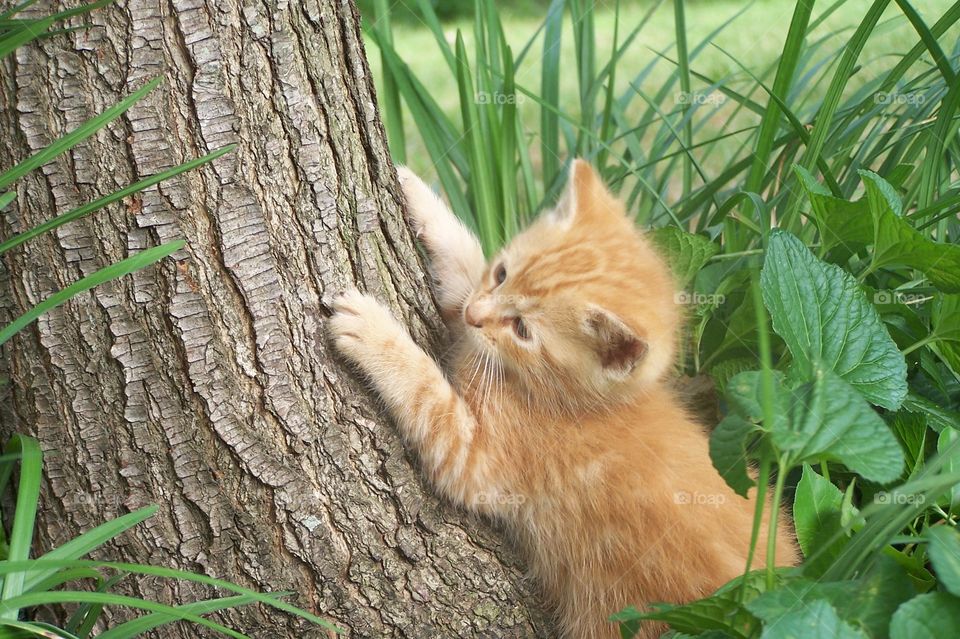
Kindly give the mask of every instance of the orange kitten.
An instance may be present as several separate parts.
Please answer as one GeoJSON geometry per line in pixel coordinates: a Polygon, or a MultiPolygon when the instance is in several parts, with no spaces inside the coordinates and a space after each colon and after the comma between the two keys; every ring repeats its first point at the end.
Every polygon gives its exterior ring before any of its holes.
{"type": "MultiPolygon", "coordinates": [[[[423,182],[403,167],[399,170],[411,222],[429,254],[439,305],[456,341],[451,367],[444,373],[379,302],[354,291],[337,298],[330,326],[337,348],[360,368],[387,405],[407,443],[416,450],[427,474],[445,498],[500,520],[523,545],[531,570],[554,608],[564,638],[619,637],[608,616],[631,604],[643,610],[651,602],[680,603],[703,597],[742,572],[746,562],[755,502],[736,496],[710,464],[706,430],[690,418],[664,379],[673,364],[681,319],[669,270],[587,162],[576,160],[563,202],[519,235],[486,266],[479,243],[423,182]]],[[[793,565],[799,556],[785,523],[777,532],[777,564],[793,565]]],[[[648,623],[639,636],[656,637],[665,628],[648,623]]],[[[758,548],[765,548],[767,532],[764,526],[758,548]]],[[[755,567],[764,565],[761,550],[755,567]]]]}

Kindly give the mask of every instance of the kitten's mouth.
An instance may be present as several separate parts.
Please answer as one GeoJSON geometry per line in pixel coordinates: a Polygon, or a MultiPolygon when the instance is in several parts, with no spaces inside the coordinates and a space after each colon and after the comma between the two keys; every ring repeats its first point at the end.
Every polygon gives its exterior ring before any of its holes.
{"type": "Polygon", "coordinates": [[[475,327],[464,321],[465,332],[474,345],[486,349],[495,349],[495,344],[492,340],[481,327],[475,327]]]}

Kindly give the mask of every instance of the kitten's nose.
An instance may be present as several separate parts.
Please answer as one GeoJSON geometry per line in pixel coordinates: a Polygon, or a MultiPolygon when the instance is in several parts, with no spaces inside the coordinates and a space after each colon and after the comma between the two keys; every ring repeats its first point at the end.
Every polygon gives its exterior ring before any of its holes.
{"type": "Polygon", "coordinates": [[[468,304],[464,310],[464,318],[467,324],[478,328],[483,325],[483,316],[478,311],[476,305],[472,304],[468,304]]]}
{"type": "Polygon", "coordinates": [[[488,296],[480,296],[470,301],[464,309],[464,321],[471,326],[478,328],[482,327],[487,320],[489,319],[493,312],[493,300],[488,296]]]}

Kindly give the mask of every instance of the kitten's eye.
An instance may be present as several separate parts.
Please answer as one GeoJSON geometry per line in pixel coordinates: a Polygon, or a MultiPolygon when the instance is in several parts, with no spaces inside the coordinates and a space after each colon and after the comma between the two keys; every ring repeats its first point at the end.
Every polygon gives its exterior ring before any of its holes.
{"type": "Polygon", "coordinates": [[[531,337],[528,329],[526,325],[520,317],[516,317],[513,321],[513,329],[517,336],[523,340],[527,340],[531,337]]]}
{"type": "Polygon", "coordinates": [[[506,278],[507,274],[505,266],[501,264],[496,267],[494,273],[494,277],[495,281],[498,286],[504,282],[506,278]]]}

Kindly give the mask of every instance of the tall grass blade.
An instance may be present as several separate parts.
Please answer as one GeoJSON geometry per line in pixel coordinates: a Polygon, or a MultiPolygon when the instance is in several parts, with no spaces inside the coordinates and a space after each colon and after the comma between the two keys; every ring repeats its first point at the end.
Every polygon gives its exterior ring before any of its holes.
{"type": "MultiPolygon", "coordinates": [[[[388,144],[395,162],[402,164],[406,164],[406,141],[404,133],[402,111],[400,105],[400,98],[395,78],[392,73],[382,73],[382,90],[379,99],[384,123],[388,137],[388,144]]],[[[391,4],[386,0],[375,0],[375,23],[373,27],[378,30],[381,40],[392,48],[393,44],[391,18],[391,4]]],[[[383,69],[388,69],[388,64],[381,48],[381,65],[383,69]]]]}
{"type": "MultiPolygon", "coordinates": [[[[155,505],[151,505],[137,510],[104,523],[76,537],[41,556],[40,560],[73,560],[80,559],[122,533],[144,521],[155,514],[159,508],[155,505]]],[[[25,580],[23,588],[27,591],[32,590],[58,570],[54,568],[47,571],[39,571],[31,572],[25,580]]]]}
{"type": "Polygon", "coordinates": [[[557,112],[560,107],[559,101],[560,61],[563,25],[562,21],[565,0],[552,0],[546,13],[541,70],[541,82],[540,97],[541,101],[540,120],[541,164],[542,180],[548,190],[560,174],[560,127],[557,112]]]}
{"type": "Polygon", "coordinates": [[[58,291],[20,316],[0,331],[0,346],[7,341],[26,326],[43,314],[59,306],[75,296],[107,281],[116,279],[147,266],[157,261],[183,247],[185,243],[182,239],[160,245],[140,252],[115,264],[103,268],[58,291]]]}
{"type": "Polygon", "coordinates": [[[162,77],[158,77],[151,80],[138,90],[123,100],[97,116],[88,120],[72,131],[0,175],[0,190],[4,189],[17,179],[30,171],[43,165],[88,137],[121,115],[162,82],[162,77]]]}
{"type": "MultiPolygon", "coordinates": [[[[183,580],[219,588],[236,594],[249,596],[259,603],[290,613],[334,632],[343,633],[341,629],[331,622],[275,598],[275,594],[257,592],[220,579],[176,569],[123,562],[81,560],[57,560],[35,559],[30,561],[6,562],[0,561],[0,576],[16,572],[48,571],[49,569],[92,568],[110,569],[132,574],[149,575],[170,579],[183,580]]],[[[170,612],[165,610],[157,612],[170,612]]]]}
{"type": "MultiPolygon", "coordinates": [[[[684,0],[674,0],[674,9],[675,35],[677,49],[679,78],[682,95],[686,98],[680,103],[685,122],[683,126],[680,141],[681,145],[687,149],[692,148],[692,120],[687,117],[691,102],[691,85],[690,70],[687,46],[684,0]]],[[[692,189],[693,167],[692,158],[688,152],[683,159],[683,193],[689,193],[692,189]]]]}
{"type": "Polygon", "coordinates": [[[79,219],[92,212],[160,182],[212,161],[232,151],[237,145],[232,144],[206,155],[189,161],[157,174],[148,177],[117,191],[65,213],[0,243],[0,255],[30,239],[70,222],[79,219]]]}
{"type": "MultiPolygon", "coordinates": [[[[20,464],[19,483],[12,527],[8,541],[7,559],[12,562],[22,561],[29,558],[38,505],[42,467],[42,454],[37,440],[31,437],[17,434],[12,437],[5,449],[6,454],[20,453],[20,464]]],[[[25,573],[17,571],[4,574],[0,600],[6,601],[18,597],[23,591],[25,580],[25,573]]],[[[0,618],[17,620],[19,613],[19,607],[10,606],[0,610],[0,618]]],[[[5,463],[3,471],[4,477],[8,479],[13,463],[5,463]]]]}

